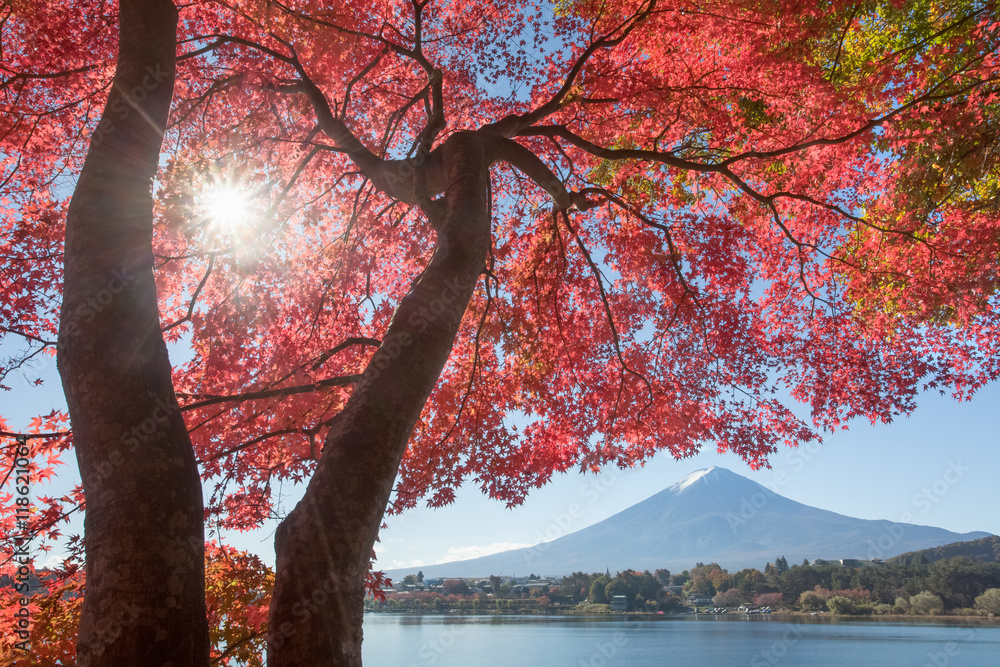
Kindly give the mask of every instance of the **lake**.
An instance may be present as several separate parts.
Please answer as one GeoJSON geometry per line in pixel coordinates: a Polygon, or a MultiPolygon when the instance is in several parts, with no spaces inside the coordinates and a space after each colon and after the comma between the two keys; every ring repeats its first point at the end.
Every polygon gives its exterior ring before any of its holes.
{"type": "Polygon", "coordinates": [[[1000,625],[940,622],[915,623],[875,620],[846,620],[821,617],[721,616],[683,616],[648,619],[620,616],[480,616],[385,614],[365,615],[363,662],[369,667],[501,667],[538,665],[544,667],[635,667],[651,665],[748,666],[800,665],[842,667],[867,665],[929,667],[1000,667],[1000,625]]]}

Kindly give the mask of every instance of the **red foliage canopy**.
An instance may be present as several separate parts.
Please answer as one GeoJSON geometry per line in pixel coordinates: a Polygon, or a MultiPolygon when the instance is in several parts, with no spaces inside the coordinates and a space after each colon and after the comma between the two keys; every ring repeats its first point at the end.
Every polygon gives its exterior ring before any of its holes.
{"type": "MultiPolygon", "coordinates": [[[[173,371],[204,478],[218,482],[210,510],[221,525],[250,528],[270,515],[272,482],[307,478],[320,454],[320,442],[382,338],[396,306],[429,259],[435,233],[418,209],[441,192],[432,150],[460,129],[492,138],[493,249],[446,366],[417,424],[400,470],[393,508],[448,503],[466,481],[513,505],[560,470],[635,464],[662,450],[681,458],[708,444],[737,453],[756,468],[783,442],[793,445],[859,416],[881,421],[911,409],[920,390],[948,387],[963,398],[998,375],[998,92],[996,9],[982,2],[759,2],[566,1],[543,7],[520,1],[267,2],[184,4],[176,94],[156,195],[155,253],[164,336],[190,345],[192,357],[173,371]],[[788,397],[810,404],[811,424],[793,414],[788,397]]],[[[0,369],[0,382],[33,355],[55,350],[66,192],[89,144],[102,138],[96,123],[114,67],[116,17],[104,2],[26,0],[4,5],[0,132],[0,334],[22,349],[0,369]]],[[[70,441],[63,437],[36,441],[47,472],[70,441]]],[[[35,525],[49,528],[77,496],[53,501],[35,525]]],[[[12,497],[5,489],[0,525],[13,527],[12,497]]],[[[37,430],[60,429],[65,417],[54,413],[37,430]]]]}

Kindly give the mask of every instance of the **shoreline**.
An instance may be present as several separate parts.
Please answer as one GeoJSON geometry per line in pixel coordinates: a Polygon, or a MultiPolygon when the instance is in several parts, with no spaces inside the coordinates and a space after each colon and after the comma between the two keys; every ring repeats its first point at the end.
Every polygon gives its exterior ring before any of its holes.
{"type": "Polygon", "coordinates": [[[724,614],[714,614],[687,612],[683,613],[613,612],[588,609],[575,612],[570,610],[555,610],[535,613],[486,611],[477,612],[469,611],[399,610],[366,610],[366,615],[460,617],[508,616],[513,617],[559,617],[563,618],[584,617],[630,618],[650,620],[682,619],[715,620],[722,618],[729,619],[745,619],[762,620],[763,618],[797,622],[804,620],[831,621],[898,622],[924,624],[957,624],[1000,625],[1000,616],[938,615],[918,615],[896,614],[874,615],[839,615],[828,612],[778,611],[767,614],[749,614],[737,612],[724,614]]]}

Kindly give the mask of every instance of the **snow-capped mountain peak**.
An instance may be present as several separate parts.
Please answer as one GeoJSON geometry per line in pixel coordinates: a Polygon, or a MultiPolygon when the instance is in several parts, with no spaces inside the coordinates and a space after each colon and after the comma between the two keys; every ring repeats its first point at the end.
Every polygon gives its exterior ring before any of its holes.
{"type": "Polygon", "coordinates": [[[676,491],[683,491],[699,480],[705,477],[717,469],[716,467],[710,467],[712,468],[702,469],[691,473],[683,478],[674,485],[676,491]]]}
{"type": "MultiPolygon", "coordinates": [[[[567,529],[584,523],[586,516],[555,517],[537,545],[468,560],[421,567],[426,576],[485,576],[490,574],[532,572],[562,576],[576,571],[590,572],[664,568],[680,571],[700,562],[717,562],[733,571],[746,567],[763,568],[766,563],[783,554],[790,563],[815,558],[883,559],[905,552],[988,536],[981,532],[960,534],[939,528],[881,520],[862,520],[801,504],[725,468],[713,467],[692,472],[668,488],[604,520],[569,533],[567,529]]],[[[396,571],[388,573],[395,579],[409,571],[396,571]]]]}

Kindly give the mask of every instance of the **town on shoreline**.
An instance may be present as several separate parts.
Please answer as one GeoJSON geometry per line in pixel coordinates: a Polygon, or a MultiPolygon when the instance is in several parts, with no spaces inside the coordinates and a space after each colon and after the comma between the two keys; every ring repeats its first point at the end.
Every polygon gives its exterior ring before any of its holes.
{"type": "Polygon", "coordinates": [[[700,564],[676,574],[667,570],[590,573],[577,572],[561,577],[491,575],[486,578],[424,578],[422,572],[411,574],[366,599],[365,612],[477,614],[588,614],[637,613],[657,615],[700,614],[771,614],[796,615],[944,617],[998,620],[1000,613],[1000,562],[986,562],[962,555],[929,562],[927,554],[918,552],[883,561],[850,559],[805,561],[790,567],[783,556],[759,570],[752,567],[731,573],[716,563],[700,564]]]}

